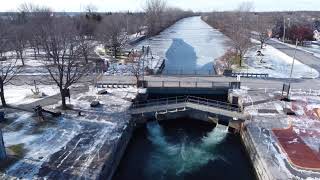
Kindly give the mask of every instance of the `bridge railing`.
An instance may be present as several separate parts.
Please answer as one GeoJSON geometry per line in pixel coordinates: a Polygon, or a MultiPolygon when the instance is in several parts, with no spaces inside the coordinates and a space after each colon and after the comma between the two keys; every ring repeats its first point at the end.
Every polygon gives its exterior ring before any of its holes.
{"type": "Polygon", "coordinates": [[[241,112],[241,110],[237,105],[233,104],[232,104],[225,102],[214,100],[198,97],[192,96],[188,96],[186,102],[194,103],[196,104],[208,106],[213,107],[219,108],[232,111],[241,112]]]}
{"type": "Polygon", "coordinates": [[[190,75],[195,76],[215,76],[217,75],[215,71],[215,70],[211,69],[213,70],[185,70],[182,69],[178,70],[163,70],[162,73],[164,75],[170,75],[185,76],[189,76],[187,75],[192,76],[190,75]]]}
{"type": "Polygon", "coordinates": [[[141,108],[149,106],[156,106],[169,104],[173,104],[182,103],[186,102],[186,96],[178,96],[176,97],[163,98],[155,99],[151,99],[144,101],[142,101],[134,102],[132,106],[133,109],[141,108]]]}
{"type": "Polygon", "coordinates": [[[191,103],[201,105],[218,108],[228,110],[230,111],[241,112],[241,110],[237,105],[215,100],[208,99],[199,97],[191,96],[179,96],[177,97],[163,98],[157,99],[153,99],[145,101],[136,102],[132,105],[132,109],[144,108],[145,107],[156,106],[173,104],[184,103],[191,103]]]}

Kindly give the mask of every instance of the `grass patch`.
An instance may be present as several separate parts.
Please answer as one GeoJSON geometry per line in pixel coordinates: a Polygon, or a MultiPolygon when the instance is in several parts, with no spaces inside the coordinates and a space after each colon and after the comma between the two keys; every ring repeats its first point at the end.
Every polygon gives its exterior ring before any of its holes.
{"type": "Polygon", "coordinates": [[[4,172],[11,166],[18,161],[24,157],[27,151],[24,147],[24,144],[16,144],[18,145],[14,145],[7,147],[7,158],[1,161],[0,166],[0,172],[4,172]]]}
{"type": "Polygon", "coordinates": [[[24,144],[16,144],[18,145],[13,145],[8,147],[9,153],[18,158],[23,158],[25,156],[26,150],[24,147],[24,144]]]}

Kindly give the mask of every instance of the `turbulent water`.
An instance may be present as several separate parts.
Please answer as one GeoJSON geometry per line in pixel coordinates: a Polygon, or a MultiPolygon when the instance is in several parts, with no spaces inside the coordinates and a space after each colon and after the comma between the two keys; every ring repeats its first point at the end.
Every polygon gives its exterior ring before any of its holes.
{"type": "Polygon", "coordinates": [[[195,180],[193,179],[210,180],[215,179],[224,180],[243,179],[247,180],[254,179],[250,164],[241,145],[239,137],[226,132],[226,127],[220,125],[214,128],[212,125],[197,120],[185,119],[180,119],[165,122],[161,124],[154,122],[147,124],[146,127],[138,129],[134,134],[126,152],[113,179],[116,180],[128,179],[151,180],[195,180]]]}
{"type": "Polygon", "coordinates": [[[228,163],[223,157],[218,154],[214,154],[215,146],[220,145],[220,142],[224,140],[227,134],[226,127],[219,125],[205,136],[198,142],[189,142],[186,133],[181,142],[175,143],[171,143],[167,141],[161,126],[156,122],[147,125],[148,133],[148,138],[152,143],[155,147],[155,151],[153,152],[149,161],[149,165],[150,171],[148,171],[150,178],[156,176],[163,177],[164,180],[167,175],[175,175],[179,176],[185,173],[191,173],[197,170],[208,163],[210,161],[215,161],[216,159],[220,159],[228,163]]]}
{"type": "Polygon", "coordinates": [[[186,18],[176,23],[158,35],[145,40],[139,43],[138,47],[146,46],[150,46],[153,54],[156,58],[166,59],[166,66],[163,73],[179,73],[188,74],[196,72],[200,74],[204,74],[213,73],[213,63],[215,59],[223,55],[226,49],[225,44],[226,37],[218,31],[212,28],[198,17],[189,17],[191,18],[186,18]]]}

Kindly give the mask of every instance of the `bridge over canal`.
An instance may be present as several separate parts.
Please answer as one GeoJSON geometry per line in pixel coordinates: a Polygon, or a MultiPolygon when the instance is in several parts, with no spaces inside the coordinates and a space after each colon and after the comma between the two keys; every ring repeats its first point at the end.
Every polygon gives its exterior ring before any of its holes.
{"type": "Polygon", "coordinates": [[[173,113],[181,111],[185,111],[189,109],[215,114],[238,119],[245,120],[247,117],[242,113],[240,108],[237,105],[219,101],[199,97],[189,96],[183,96],[181,97],[173,97],[167,98],[155,99],[144,101],[134,103],[130,111],[131,115],[136,115],[150,113],[158,113],[162,114],[169,113],[173,113]]]}

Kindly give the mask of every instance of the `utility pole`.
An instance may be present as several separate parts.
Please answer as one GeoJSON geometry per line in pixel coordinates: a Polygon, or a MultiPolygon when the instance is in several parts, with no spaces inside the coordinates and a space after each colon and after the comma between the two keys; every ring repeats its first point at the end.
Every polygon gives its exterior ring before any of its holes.
{"type": "Polygon", "coordinates": [[[296,44],[294,53],[293,60],[292,64],[291,69],[289,80],[289,87],[291,87],[292,77],[294,65],[296,56],[297,49],[298,43],[298,39],[296,39],[296,44]]]}
{"type": "Polygon", "coordinates": [[[285,42],[286,26],[285,21],[285,15],[283,18],[283,42],[285,42]]]}

